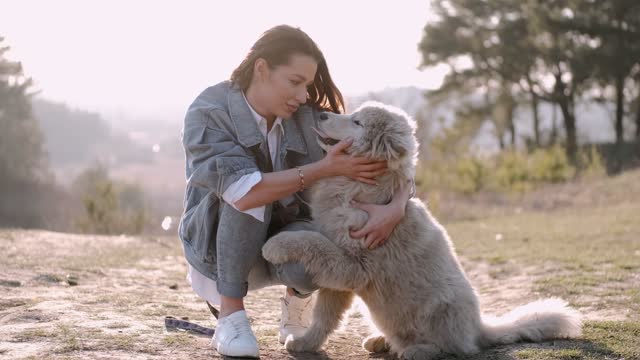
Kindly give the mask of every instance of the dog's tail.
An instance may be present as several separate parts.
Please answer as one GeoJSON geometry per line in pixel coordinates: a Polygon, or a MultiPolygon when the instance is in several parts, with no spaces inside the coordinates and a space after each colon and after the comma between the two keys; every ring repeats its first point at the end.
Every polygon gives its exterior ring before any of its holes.
{"type": "Polygon", "coordinates": [[[483,343],[484,347],[514,343],[520,341],[528,341],[537,342],[551,339],[568,338],[574,338],[581,335],[582,322],[579,313],[568,306],[565,301],[558,299],[546,299],[530,303],[515,309],[503,316],[496,318],[483,317],[483,343]]]}

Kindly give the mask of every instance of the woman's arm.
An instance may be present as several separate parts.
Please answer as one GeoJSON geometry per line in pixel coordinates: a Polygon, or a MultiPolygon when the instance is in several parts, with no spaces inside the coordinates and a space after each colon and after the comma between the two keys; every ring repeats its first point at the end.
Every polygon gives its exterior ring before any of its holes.
{"type": "MultiPolygon", "coordinates": [[[[346,176],[356,180],[375,185],[375,177],[383,174],[386,169],[386,162],[373,161],[363,157],[354,157],[343,152],[351,145],[352,140],[343,140],[334,146],[322,160],[300,167],[304,178],[304,186],[308,188],[319,179],[330,176],[346,176]]],[[[262,180],[257,184],[246,194],[234,204],[237,209],[241,211],[261,206],[286,197],[300,190],[301,186],[301,180],[299,170],[297,168],[262,174],[262,180]]]]}
{"type": "Polygon", "coordinates": [[[407,202],[414,195],[414,185],[412,180],[400,187],[389,204],[381,205],[352,202],[352,206],[367,212],[369,216],[366,224],[360,229],[355,231],[351,231],[350,234],[353,238],[360,238],[365,237],[366,248],[373,249],[384,244],[397,224],[401,221],[404,216],[407,202]]]}

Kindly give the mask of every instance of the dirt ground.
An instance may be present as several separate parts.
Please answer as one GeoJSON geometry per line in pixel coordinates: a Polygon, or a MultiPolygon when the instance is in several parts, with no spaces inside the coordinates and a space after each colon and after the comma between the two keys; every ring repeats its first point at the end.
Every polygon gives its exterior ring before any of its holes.
{"type": "MultiPolygon", "coordinates": [[[[0,358],[101,359],[215,359],[220,357],[211,347],[207,338],[180,332],[166,332],[163,321],[165,316],[184,317],[203,326],[215,327],[215,321],[208,311],[204,302],[192,292],[185,279],[185,264],[178,239],[170,237],[87,236],[39,231],[1,230],[0,235],[0,333],[0,358]]],[[[273,287],[250,293],[247,299],[247,309],[260,342],[262,359],[374,359],[394,358],[390,355],[369,355],[359,345],[369,331],[364,308],[358,301],[350,311],[341,329],[332,335],[320,354],[288,354],[277,341],[277,335],[282,287],[273,287]]],[[[462,260],[471,281],[479,292],[483,311],[497,314],[540,297],[532,291],[532,278],[525,269],[497,276],[491,274],[491,266],[485,264],[462,260]]],[[[618,319],[626,316],[615,308],[602,312],[587,312],[585,317],[593,319],[618,319]]],[[[508,354],[515,347],[507,347],[491,354],[508,354]]],[[[488,358],[511,359],[508,355],[488,358]]]]}

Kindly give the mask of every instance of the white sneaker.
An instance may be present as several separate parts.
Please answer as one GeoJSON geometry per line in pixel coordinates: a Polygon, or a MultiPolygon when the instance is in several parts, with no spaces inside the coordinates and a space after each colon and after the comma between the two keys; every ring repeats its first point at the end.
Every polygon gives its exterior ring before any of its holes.
{"type": "Polygon", "coordinates": [[[287,291],[284,297],[281,298],[281,308],[282,310],[279,333],[279,342],[283,344],[285,343],[287,337],[290,335],[297,337],[303,336],[311,324],[312,316],[312,295],[305,298],[300,298],[293,295],[289,295],[287,291]]]}
{"type": "Polygon", "coordinates": [[[257,340],[251,329],[245,310],[241,310],[233,313],[218,320],[217,326],[211,341],[212,346],[216,348],[219,354],[227,356],[238,357],[248,357],[259,358],[259,348],[257,340]]]}

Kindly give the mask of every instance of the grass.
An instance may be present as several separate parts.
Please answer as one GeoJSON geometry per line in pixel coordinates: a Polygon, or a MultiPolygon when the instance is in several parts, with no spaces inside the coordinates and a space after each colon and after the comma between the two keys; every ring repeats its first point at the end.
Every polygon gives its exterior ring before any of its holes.
{"type": "Polygon", "coordinates": [[[489,274],[494,278],[507,278],[515,273],[528,276],[536,292],[541,296],[556,296],[566,299],[578,309],[605,310],[621,315],[626,321],[586,321],[582,338],[574,341],[557,341],[541,344],[524,344],[485,352],[472,359],[525,359],[529,360],[610,359],[640,359],[640,201],[638,192],[640,173],[631,174],[596,183],[592,189],[599,200],[585,199],[590,189],[582,189],[577,201],[561,208],[543,211],[526,210],[508,214],[492,215],[468,221],[456,221],[445,224],[459,255],[473,261],[486,262],[489,266],[489,274]],[[603,193],[609,198],[602,200],[603,193]]]}
{"type": "Polygon", "coordinates": [[[585,325],[583,339],[572,342],[563,342],[560,347],[549,348],[544,346],[535,348],[535,347],[515,351],[514,354],[517,359],[536,360],[570,360],[574,359],[589,360],[616,359],[640,359],[640,324],[637,322],[616,322],[604,321],[602,322],[587,322],[585,325]]]}
{"type": "MultiPolygon", "coordinates": [[[[520,344],[490,349],[467,360],[507,360],[640,359],[640,195],[640,172],[604,180],[575,192],[578,200],[558,208],[539,210],[523,206],[521,211],[479,212],[469,220],[444,223],[459,253],[471,267],[478,262],[486,263],[491,280],[485,286],[529,278],[536,296],[560,296],[584,312],[602,310],[621,315],[624,321],[585,321],[583,337],[576,340],[551,341],[539,344],[520,344]]],[[[162,318],[166,315],[185,316],[208,327],[211,320],[205,306],[185,306],[184,284],[177,291],[167,288],[172,283],[183,284],[184,274],[176,270],[165,270],[159,278],[152,274],[145,286],[140,286],[127,270],[134,269],[153,274],[167,257],[181,257],[180,243],[175,239],[150,240],[143,238],[124,243],[120,237],[78,237],[69,242],[73,251],[52,254],[40,251],[39,235],[65,241],[67,234],[61,234],[3,230],[0,234],[0,252],[9,254],[0,261],[0,267],[10,269],[38,269],[31,278],[33,285],[26,281],[18,290],[31,286],[52,287],[65,294],[54,299],[70,301],[75,311],[92,314],[91,319],[109,320],[111,311],[122,316],[100,328],[77,327],[65,322],[36,323],[11,335],[11,341],[43,344],[44,352],[34,358],[90,358],[104,355],[125,358],[134,356],[151,357],[168,356],[185,357],[211,351],[203,340],[186,333],[163,333],[162,318]],[[61,279],[70,271],[79,273],[80,286],[68,287],[50,281],[61,279]],[[132,325],[142,323],[146,328],[139,330],[132,325]]],[[[358,359],[382,358],[362,353],[357,343],[361,340],[356,336],[326,345],[325,350],[331,354],[329,358],[342,359],[347,351],[358,359]]],[[[279,359],[285,356],[277,342],[277,330],[275,326],[256,329],[265,359],[279,359]]],[[[14,297],[0,298],[0,311],[31,306],[51,299],[46,293],[30,296],[18,293],[14,297]]],[[[7,350],[0,349],[0,357],[4,356],[7,350]]],[[[327,358],[326,354],[308,358],[327,358]]],[[[477,209],[483,209],[484,204],[476,204],[477,209]]]]}
{"type": "Polygon", "coordinates": [[[119,237],[88,235],[71,235],[49,232],[36,233],[23,230],[15,230],[7,229],[0,232],[0,251],[10,255],[0,258],[0,267],[35,268],[57,268],[66,272],[70,272],[99,274],[104,268],[118,268],[134,266],[146,267],[137,263],[144,259],[149,260],[171,256],[181,256],[181,248],[177,245],[178,240],[172,237],[161,238],[149,237],[132,238],[128,241],[112,242],[119,237]],[[38,239],[46,235],[50,240],[71,241],[74,245],[74,250],[62,253],[51,254],[47,252],[38,251],[43,246],[38,239]],[[13,242],[18,241],[26,242],[26,244],[22,244],[16,251],[13,242]],[[109,242],[110,246],[105,246],[99,242],[109,242]]]}
{"type": "Polygon", "coordinates": [[[491,276],[498,277],[505,271],[507,275],[515,269],[526,269],[534,282],[534,289],[541,294],[575,300],[574,306],[602,306],[612,304],[629,309],[633,318],[640,321],[640,280],[637,275],[640,270],[640,222],[638,218],[640,203],[633,202],[590,208],[575,208],[544,213],[540,212],[529,212],[474,221],[455,222],[446,225],[459,254],[474,261],[484,261],[491,265],[491,276]],[[577,298],[595,299],[586,304],[577,298]]]}

